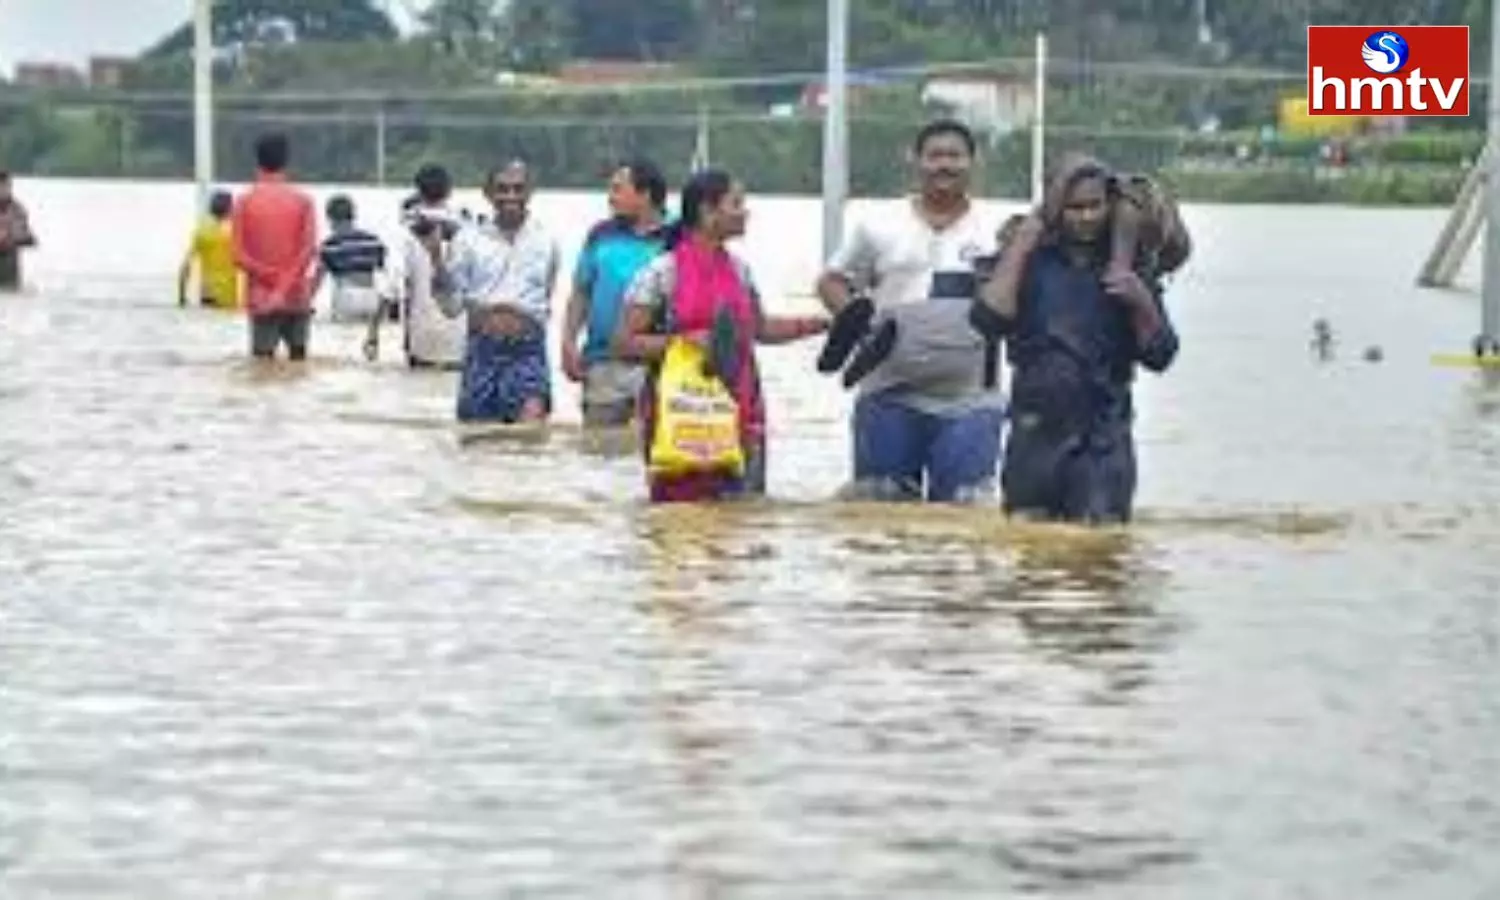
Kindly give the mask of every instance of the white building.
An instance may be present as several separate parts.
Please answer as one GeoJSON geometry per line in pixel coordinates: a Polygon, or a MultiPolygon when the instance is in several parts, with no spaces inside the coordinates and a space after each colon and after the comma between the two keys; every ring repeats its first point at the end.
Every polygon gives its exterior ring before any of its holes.
{"type": "Polygon", "coordinates": [[[931,77],[923,85],[921,96],[924,103],[947,107],[953,115],[979,131],[988,133],[992,139],[1030,126],[1035,115],[1036,103],[1034,86],[1025,78],[976,75],[956,75],[931,77]]]}

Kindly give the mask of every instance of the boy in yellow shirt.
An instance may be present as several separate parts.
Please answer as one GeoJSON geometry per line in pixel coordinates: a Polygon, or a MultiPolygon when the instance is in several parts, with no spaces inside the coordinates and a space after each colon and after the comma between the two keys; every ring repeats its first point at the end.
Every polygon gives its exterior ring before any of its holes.
{"type": "Polygon", "coordinates": [[[199,271],[199,295],[202,306],[216,309],[235,310],[241,307],[240,275],[235,263],[230,219],[233,203],[231,195],[225,191],[217,191],[211,197],[207,217],[197,227],[193,233],[190,245],[179,272],[179,306],[187,306],[188,281],[195,261],[199,271]]]}

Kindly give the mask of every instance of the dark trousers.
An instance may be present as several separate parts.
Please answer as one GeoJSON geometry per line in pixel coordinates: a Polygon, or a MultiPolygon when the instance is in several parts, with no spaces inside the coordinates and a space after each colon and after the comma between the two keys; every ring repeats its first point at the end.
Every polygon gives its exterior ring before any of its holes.
{"type": "Polygon", "coordinates": [[[1128,423],[1101,424],[1082,432],[1049,430],[1033,416],[1017,412],[1013,417],[1002,468],[1001,479],[1004,511],[1026,518],[1099,524],[1116,524],[1130,521],[1137,481],[1137,468],[1132,431],[1128,423]]]}
{"type": "Polygon", "coordinates": [[[279,346],[284,343],[287,347],[288,357],[293,360],[301,360],[306,358],[309,340],[311,312],[277,312],[250,316],[250,336],[252,357],[266,359],[273,358],[279,346]]]}

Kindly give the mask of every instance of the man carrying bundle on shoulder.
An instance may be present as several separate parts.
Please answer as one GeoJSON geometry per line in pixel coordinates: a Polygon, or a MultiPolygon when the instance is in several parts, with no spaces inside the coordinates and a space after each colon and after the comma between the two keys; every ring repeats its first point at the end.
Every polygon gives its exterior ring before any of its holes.
{"type": "Polygon", "coordinates": [[[1175,361],[1180,342],[1162,301],[1161,276],[1184,263],[1191,248],[1174,206],[1143,179],[1121,179],[1096,160],[1076,155],[1066,160],[1050,183],[1041,208],[1023,217],[1005,242],[994,275],[984,285],[971,311],[971,324],[986,339],[1004,341],[1011,372],[1009,428],[1000,481],[1005,512],[1021,517],[1102,524],[1127,522],[1131,518],[1137,477],[1133,432],[1134,408],[1132,386],[1137,366],[1160,374],[1175,361]]]}

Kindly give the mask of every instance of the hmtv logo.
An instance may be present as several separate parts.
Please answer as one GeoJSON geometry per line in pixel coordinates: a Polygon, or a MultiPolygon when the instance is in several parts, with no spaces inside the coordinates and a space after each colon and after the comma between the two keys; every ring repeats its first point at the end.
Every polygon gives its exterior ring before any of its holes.
{"type": "Polygon", "coordinates": [[[1314,116],[1469,116],[1469,26],[1418,26],[1402,27],[1342,26],[1308,26],[1307,113],[1314,116]]]}

